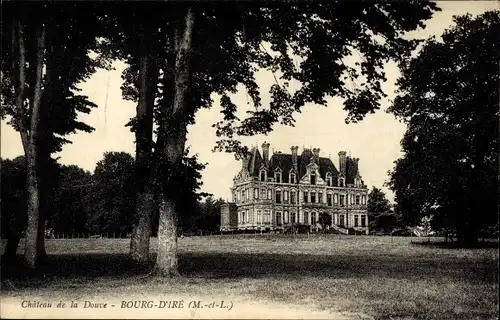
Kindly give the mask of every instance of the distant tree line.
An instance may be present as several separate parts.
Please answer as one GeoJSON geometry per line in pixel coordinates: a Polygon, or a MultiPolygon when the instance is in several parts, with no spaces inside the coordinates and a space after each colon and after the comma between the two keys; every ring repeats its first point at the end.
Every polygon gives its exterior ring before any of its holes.
{"type": "MultiPolygon", "coordinates": [[[[63,235],[101,234],[129,237],[132,231],[134,211],[134,159],[130,154],[123,152],[105,152],[102,160],[97,163],[93,174],[75,165],[61,165],[54,161],[51,179],[51,190],[46,191],[50,196],[48,200],[48,212],[46,230],[52,230],[54,234],[63,235]]],[[[224,201],[220,199],[215,199],[210,195],[198,192],[200,184],[198,170],[205,166],[198,163],[195,156],[184,162],[190,173],[192,185],[185,184],[182,198],[178,203],[186,214],[179,217],[180,233],[201,234],[208,234],[219,230],[220,218],[220,206],[224,201]]],[[[25,221],[27,208],[26,201],[26,162],[24,156],[20,156],[13,159],[1,159],[1,234],[2,238],[8,238],[15,226],[16,217],[21,217],[21,221],[25,221]]],[[[152,235],[156,236],[158,225],[157,214],[152,223],[152,235]]]]}

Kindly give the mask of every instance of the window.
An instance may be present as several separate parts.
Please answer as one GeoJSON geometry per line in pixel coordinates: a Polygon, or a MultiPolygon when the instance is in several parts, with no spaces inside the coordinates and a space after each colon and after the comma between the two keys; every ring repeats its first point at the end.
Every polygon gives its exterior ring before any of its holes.
{"type": "Polygon", "coordinates": [[[276,212],[276,224],[277,226],[281,226],[282,225],[282,221],[281,212],[276,212]]]}
{"type": "Polygon", "coordinates": [[[309,216],[308,212],[304,212],[304,218],[303,216],[304,220],[304,224],[310,224],[309,220],[309,216]]]}
{"type": "Polygon", "coordinates": [[[358,227],[359,225],[359,224],[358,217],[359,219],[358,215],[354,215],[354,227],[358,227]]]}
{"type": "Polygon", "coordinates": [[[262,188],[261,191],[261,199],[266,199],[267,192],[265,188],[262,188]]]}
{"type": "Polygon", "coordinates": [[[291,173],[290,176],[290,183],[295,184],[296,182],[296,175],[293,173],[291,173]]]}
{"type": "Polygon", "coordinates": [[[356,195],[355,202],[356,205],[359,205],[360,203],[360,195],[356,195]]]}
{"type": "Polygon", "coordinates": [[[314,225],[315,225],[317,221],[316,220],[316,214],[317,213],[313,212],[311,214],[311,224],[314,225]]]}
{"type": "Polygon", "coordinates": [[[332,206],[332,196],[331,194],[327,194],[327,202],[328,206],[332,206]]]}
{"type": "Polygon", "coordinates": [[[339,199],[340,203],[340,206],[343,206],[341,207],[345,206],[345,195],[340,195],[339,199]]]}
{"type": "Polygon", "coordinates": [[[269,188],[267,198],[268,200],[272,200],[273,199],[272,194],[272,190],[270,189],[269,188]]]}
{"type": "Polygon", "coordinates": [[[304,203],[307,203],[308,201],[308,193],[309,192],[305,191],[303,193],[303,199],[304,203]]]}
{"type": "Polygon", "coordinates": [[[289,222],[294,223],[298,222],[296,220],[296,214],[295,212],[291,212],[291,219],[290,219],[291,221],[289,222]]]}
{"type": "Polygon", "coordinates": [[[290,196],[290,201],[293,205],[294,204],[296,203],[295,199],[295,195],[296,195],[295,191],[291,191],[290,196]]]}
{"type": "Polygon", "coordinates": [[[282,191],[278,190],[275,192],[276,202],[277,203],[281,203],[281,192],[282,191]]]}
{"type": "Polygon", "coordinates": [[[285,224],[289,223],[289,215],[288,211],[284,211],[283,214],[284,215],[283,218],[285,224]]]}
{"type": "Polygon", "coordinates": [[[286,203],[288,200],[288,192],[286,189],[283,193],[283,199],[286,203]]]}
{"type": "Polygon", "coordinates": [[[340,223],[338,223],[342,226],[345,226],[345,217],[344,215],[340,215],[340,223]]]}
{"type": "Polygon", "coordinates": [[[344,178],[339,178],[339,185],[340,187],[344,187],[344,178]]]}
{"type": "Polygon", "coordinates": [[[276,183],[281,183],[281,172],[275,172],[275,179],[276,183]]]}
{"type": "Polygon", "coordinates": [[[311,192],[311,203],[316,203],[316,194],[315,192],[311,192]]]}
{"type": "Polygon", "coordinates": [[[270,212],[269,210],[265,210],[264,217],[264,223],[270,223],[270,212]]]}
{"type": "Polygon", "coordinates": [[[366,215],[361,215],[361,227],[366,227],[366,215]]]}
{"type": "Polygon", "coordinates": [[[311,185],[315,185],[316,183],[316,174],[314,173],[312,173],[310,177],[310,183],[311,185]]]}
{"type": "Polygon", "coordinates": [[[246,219],[245,218],[245,211],[242,211],[242,220],[241,218],[243,224],[244,222],[245,224],[246,219]]]}
{"type": "Polygon", "coordinates": [[[262,217],[261,210],[257,210],[257,224],[261,224],[262,222],[262,217]]]}
{"type": "Polygon", "coordinates": [[[318,203],[323,203],[323,193],[319,192],[318,195],[318,203]]]}
{"type": "Polygon", "coordinates": [[[258,188],[254,188],[254,199],[259,199],[259,192],[258,188]]]}
{"type": "Polygon", "coordinates": [[[329,172],[326,177],[327,185],[328,186],[332,186],[332,178],[329,172]]]}
{"type": "Polygon", "coordinates": [[[266,174],[264,170],[260,171],[260,181],[266,181],[266,174]]]}

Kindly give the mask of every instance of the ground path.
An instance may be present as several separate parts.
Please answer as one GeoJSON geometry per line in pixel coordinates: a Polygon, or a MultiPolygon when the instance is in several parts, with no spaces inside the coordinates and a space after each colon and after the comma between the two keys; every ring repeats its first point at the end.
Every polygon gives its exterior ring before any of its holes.
{"type": "Polygon", "coordinates": [[[220,298],[200,295],[190,296],[138,294],[121,297],[118,292],[103,292],[93,295],[83,297],[67,296],[58,298],[58,293],[36,297],[31,295],[25,300],[31,303],[37,302],[51,302],[52,306],[48,308],[22,308],[21,304],[25,298],[21,296],[11,297],[2,294],[0,301],[0,309],[3,318],[78,318],[82,319],[87,318],[128,318],[167,319],[171,318],[186,319],[216,318],[233,319],[255,319],[259,318],[272,319],[340,319],[346,320],[357,319],[374,319],[371,317],[361,314],[319,311],[282,303],[266,301],[259,301],[237,298],[220,298]],[[134,302],[142,307],[121,308],[125,300],[132,306],[134,302]],[[168,303],[172,307],[173,301],[182,301],[184,308],[179,308],[180,303],[177,303],[177,308],[168,308],[168,303]],[[202,308],[194,308],[192,303],[190,308],[189,303],[193,301],[201,302],[200,306],[206,305],[202,308]],[[66,302],[66,308],[56,308],[59,301],[66,302]],[[78,302],[78,308],[70,308],[71,300],[78,302]],[[88,307],[84,308],[85,301],[90,301],[95,308],[88,307]],[[220,308],[222,300],[224,306],[229,308],[220,308]],[[106,307],[102,309],[103,303],[107,303],[106,307]],[[218,307],[210,308],[215,303],[218,307]],[[100,303],[101,308],[97,308],[100,303]]]}

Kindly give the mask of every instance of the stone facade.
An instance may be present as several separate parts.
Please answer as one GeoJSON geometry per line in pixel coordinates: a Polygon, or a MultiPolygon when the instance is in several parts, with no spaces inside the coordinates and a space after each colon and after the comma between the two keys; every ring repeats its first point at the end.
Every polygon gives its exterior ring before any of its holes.
{"type": "Polygon", "coordinates": [[[269,157],[269,143],[263,143],[262,148],[262,156],[258,148],[251,149],[251,155],[243,159],[241,171],[233,178],[232,202],[223,207],[221,214],[221,231],[244,230],[282,231],[293,223],[308,225],[312,230],[322,228],[333,228],[340,232],[345,233],[352,229],[368,234],[368,218],[366,207],[368,190],[359,173],[358,164],[359,159],[347,156],[345,151],[339,152],[339,166],[338,170],[329,158],[320,157],[320,148],[304,149],[299,156],[297,146],[291,147],[291,154],[276,152],[269,157]]]}

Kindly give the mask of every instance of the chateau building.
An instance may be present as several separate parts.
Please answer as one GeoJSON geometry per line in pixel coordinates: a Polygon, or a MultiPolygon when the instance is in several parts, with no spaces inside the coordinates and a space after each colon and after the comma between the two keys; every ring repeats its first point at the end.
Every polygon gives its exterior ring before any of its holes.
{"type": "Polygon", "coordinates": [[[232,202],[224,205],[221,210],[221,231],[245,230],[281,231],[293,223],[309,225],[311,229],[326,228],[333,228],[340,232],[347,233],[349,228],[368,234],[368,218],[366,208],[368,190],[359,174],[358,163],[359,159],[347,156],[345,151],[339,151],[339,167],[338,171],[330,158],[320,157],[320,148],[304,149],[299,156],[297,146],[291,147],[291,154],[276,152],[269,158],[269,144],[265,142],[262,146],[262,156],[258,148],[254,147],[248,156],[242,160],[242,169],[233,179],[232,202]]]}

